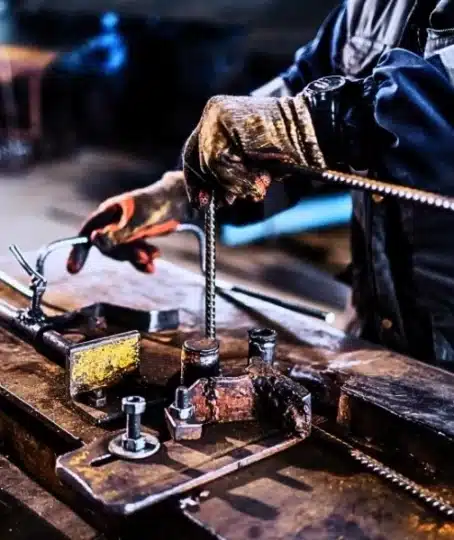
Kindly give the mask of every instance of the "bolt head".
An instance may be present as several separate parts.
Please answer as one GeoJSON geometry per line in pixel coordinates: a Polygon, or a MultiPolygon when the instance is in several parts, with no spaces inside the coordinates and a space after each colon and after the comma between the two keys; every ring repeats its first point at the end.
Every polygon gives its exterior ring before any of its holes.
{"type": "Polygon", "coordinates": [[[122,399],[122,411],[129,415],[140,415],[144,413],[146,408],[146,402],[144,398],[139,396],[129,396],[122,399]]]}
{"type": "Polygon", "coordinates": [[[188,420],[193,414],[194,410],[194,406],[190,405],[189,407],[182,408],[178,407],[175,403],[169,406],[169,408],[174,416],[179,419],[182,420],[188,420]]]}
{"type": "Polygon", "coordinates": [[[133,439],[129,438],[124,435],[122,439],[123,448],[128,451],[133,452],[138,452],[144,449],[146,444],[146,439],[142,436],[137,439],[133,439]]]}

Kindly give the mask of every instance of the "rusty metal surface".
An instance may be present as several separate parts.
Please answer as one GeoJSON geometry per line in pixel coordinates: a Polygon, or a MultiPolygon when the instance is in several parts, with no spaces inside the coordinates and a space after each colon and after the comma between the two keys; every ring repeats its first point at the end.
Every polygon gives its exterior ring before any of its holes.
{"type": "Polygon", "coordinates": [[[247,367],[245,375],[234,377],[217,377],[199,380],[189,390],[194,409],[196,420],[201,423],[215,422],[220,423],[257,419],[261,415],[266,415],[268,420],[272,417],[279,419],[279,424],[293,432],[306,434],[310,428],[310,396],[303,386],[296,384],[288,378],[262,362],[258,359],[254,359],[252,364],[247,367]]]}
{"type": "MultiPolygon", "coordinates": [[[[264,323],[278,332],[277,366],[302,381],[322,401],[336,409],[344,386],[358,400],[360,416],[344,401],[338,417],[363,443],[371,434],[361,419],[372,418],[372,426],[383,433],[377,444],[384,442],[391,448],[394,435],[398,436],[396,444],[406,453],[408,448],[422,461],[429,446],[438,447],[440,457],[437,466],[448,467],[454,438],[454,379],[453,375],[349,337],[325,324],[237,294],[252,308],[247,312],[222,299],[218,301],[217,325],[224,373],[238,375],[244,369],[247,356],[247,329],[264,323]],[[365,416],[366,406],[389,416],[365,416]],[[391,437],[383,436],[388,427],[391,437]]],[[[316,448],[307,455],[298,453],[308,442],[303,442],[294,450],[296,473],[284,472],[284,492],[265,476],[283,469],[289,460],[288,453],[270,459],[262,465],[215,482],[221,501],[198,517],[227,537],[292,538],[352,538],[377,540],[384,538],[451,538],[451,527],[436,522],[425,510],[389,488],[369,474],[352,471],[345,473],[330,465],[334,458],[330,452],[319,457],[316,448]],[[236,497],[228,499],[229,490],[234,490],[237,481],[247,486],[250,496],[240,489],[236,497]],[[307,475],[309,492],[301,485],[307,475]],[[264,517],[261,512],[262,508],[270,510],[264,517]],[[223,489],[228,502],[222,501],[223,489]]],[[[68,309],[76,309],[97,301],[104,301],[142,309],[164,309],[171,306],[181,308],[182,324],[180,331],[161,335],[147,334],[141,345],[142,364],[141,371],[146,379],[163,388],[171,376],[178,373],[180,365],[180,347],[185,340],[198,335],[203,326],[203,284],[197,277],[159,260],[157,274],[152,278],[130,271],[128,267],[94,256],[81,275],[68,277],[64,273],[63,257],[55,259],[48,272],[50,283],[45,299],[68,309]]],[[[64,394],[63,368],[43,357],[7,332],[0,331],[0,394],[19,404],[32,415],[42,418],[75,447],[80,440],[90,443],[106,432],[93,427],[68,407],[64,394]]],[[[189,465],[187,489],[198,485],[199,478],[189,465]]],[[[203,453],[216,443],[203,439],[203,453]]],[[[1,290],[1,295],[12,301],[12,295],[1,290]]],[[[211,499],[201,506],[201,511],[212,504],[211,499]]],[[[132,478],[140,478],[140,466],[132,478]]],[[[215,474],[209,471],[208,480],[214,480],[215,474]]],[[[115,462],[103,466],[115,469],[115,462]]]]}
{"type": "Polygon", "coordinates": [[[215,422],[220,423],[236,421],[243,421],[252,420],[255,415],[255,407],[256,397],[254,388],[251,377],[247,375],[236,377],[218,377],[211,379],[202,379],[196,382],[189,390],[192,402],[194,406],[195,419],[201,423],[215,422]]]}
{"type": "Polygon", "coordinates": [[[55,540],[64,538],[78,540],[93,540],[100,537],[97,532],[67,506],[56,499],[22,472],[4,457],[0,455],[0,516],[4,515],[0,522],[0,536],[5,539],[11,537],[17,538],[40,537],[55,540]],[[15,517],[14,522],[7,518],[5,507],[15,502],[12,513],[15,517]],[[29,531],[21,537],[21,531],[29,531]]]}
{"type": "Polygon", "coordinates": [[[454,538],[454,524],[444,521],[421,505],[366,471],[357,464],[316,441],[310,439],[280,455],[218,480],[207,486],[208,496],[191,510],[184,511],[200,525],[223,539],[254,538],[262,540],[387,540],[392,538],[402,540],[437,540],[454,538]]]}
{"type": "Polygon", "coordinates": [[[40,355],[32,346],[25,343],[9,332],[2,329],[0,345],[0,395],[9,400],[30,415],[49,427],[63,439],[71,443],[76,447],[84,440],[91,440],[102,433],[99,429],[86,422],[81,422],[80,415],[72,409],[65,392],[65,372],[64,368],[40,355]]]}
{"type": "Polygon", "coordinates": [[[108,451],[109,436],[59,458],[57,462],[57,473],[59,477],[93,502],[101,503],[104,509],[111,512],[127,515],[199,486],[286,449],[301,442],[300,438],[283,436],[277,432],[267,431],[254,423],[208,426],[202,441],[188,441],[183,444],[172,440],[164,443],[158,453],[138,463],[119,459],[112,459],[108,451]]]}

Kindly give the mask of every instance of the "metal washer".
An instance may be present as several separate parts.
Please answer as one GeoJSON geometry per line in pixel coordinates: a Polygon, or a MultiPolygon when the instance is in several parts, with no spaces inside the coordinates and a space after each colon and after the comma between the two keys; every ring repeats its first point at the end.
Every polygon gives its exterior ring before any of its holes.
{"type": "Polygon", "coordinates": [[[150,434],[142,433],[142,436],[145,440],[145,447],[141,450],[135,452],[127,450],[123,447],[123,434],[118,435],[109,442],[108,449],[110,453],[124,459],[137,460],[144,459],[157,453],[161,446],[159,439],[155,436],[150,434]]]}

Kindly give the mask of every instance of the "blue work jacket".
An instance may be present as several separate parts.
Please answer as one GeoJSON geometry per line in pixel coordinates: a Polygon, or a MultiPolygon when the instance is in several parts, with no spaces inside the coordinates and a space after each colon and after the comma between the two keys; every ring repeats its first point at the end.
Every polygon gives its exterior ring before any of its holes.
{"type": "MultiPolygon", "coordinates": [[[[359,147],[368,157],[368,175],[405,185],[454,196],[454,1],[374,0],[353,0],[345,2],[327,18],[314,40],[296,52],[294,64],[282,76],[292,94],[301,91],[309,82],[328,75],[343,75],[364,89],[344,110],[353,111],[350,147],[359,147]]],[[[352,284],[363,337],[403,353],[454,369],[454,213],[356,192],[354,196],[354,212],[352,226],[352,284]]],[[[329,163],[330,148],[326,147],[325,152],[329,163]]]]}

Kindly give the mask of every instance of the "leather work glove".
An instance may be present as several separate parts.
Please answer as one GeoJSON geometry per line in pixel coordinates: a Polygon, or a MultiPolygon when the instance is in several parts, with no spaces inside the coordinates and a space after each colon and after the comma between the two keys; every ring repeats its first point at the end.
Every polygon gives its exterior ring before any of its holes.
{"type": "Polygon", "coordinates": [[[280,180],[292,173],[292,166],[302,166],[326,168],[325,160],[318,144],[310,112],[304,96],[300,94],[294,97],[273,98],[218,96],[210,99],[204,109],[200,122],[187,141],[183,153],[184,172],[190,199],[195,207],[205,206],[209,199],[209,194],[214,190],[219,203],[232,204],[236,198],[248,198],[258,202],[263,199],[272,180],[280,180]]]}
{"type": "Polygon", "coordinates": [[[67,261],[67,271],[73,274],[80,272],[93,244],[104,254],[119,261],[129,261],[136,269],[151,274],[154,270],[154,259],[160,255],[158,249],[145,241],[146,238],[154,237],[174,231],[181,221],[185,220],[190,209],[182,170],[166,173],[161,180],[146,188],[133,191],[105,200],[85,222],[78,235],[89,237],[90,243],[74,246],[67,261]]]}

